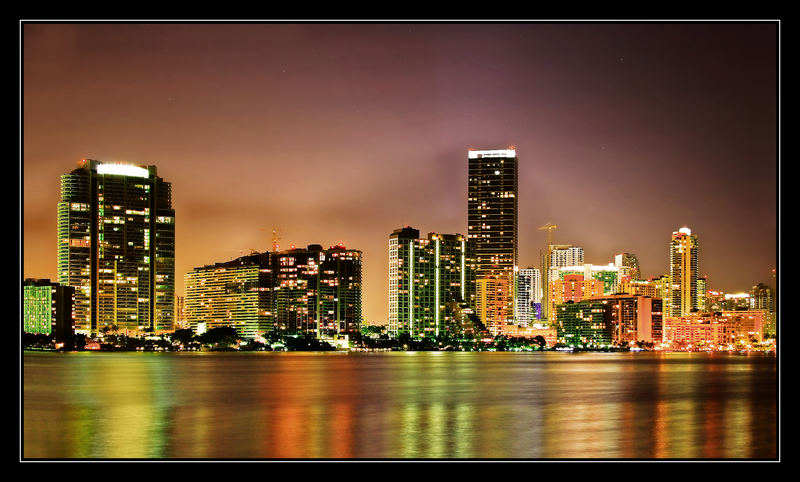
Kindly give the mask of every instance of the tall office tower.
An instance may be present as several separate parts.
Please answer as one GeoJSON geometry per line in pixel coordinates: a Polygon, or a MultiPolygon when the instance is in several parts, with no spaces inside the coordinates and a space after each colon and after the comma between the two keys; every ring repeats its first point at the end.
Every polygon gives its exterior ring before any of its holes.
{"type": "Polygon", "coordinates": [[[28,333],[55,335],[56,341],[62,341],[72,336],[73,330],[74,316],[73,312],[75,289],[69,286],[63,286],[58,283],[54,283],[47,279],[26,279],[23,284],[23,332],[28,333]]]}
{"type": "Polygon", "coordinates": [[[61,177],[61,200],[58,204],[58,280],[61,284],[75,287],[75,332],[90,335],[108,329],[133,332],[148,330],[172,330],[174,315],[174,266],[175,247],[174,212],[171,201],[171,184],[158,177],[155,166],[141,166],[84,159],[78,162],[78,168],[61,177]]]}
{"type": "MultiPolygon", "coordinates": [[[[468,238],[475,242],[476,278],[504,277],[512,287],[518,260],[518,161],[514,147],[504,150],[469,150],[468,155],[468,238]]],[[[497,315],[501,318],[496,322],[505,323],[513,321],[514,311],[514,289],[507,293],[504,310],[497,315]]]]}
{"type": "Polygon", "coordinates": [[[516,317],[516,323],[521,326],[527,327],[538,320],[534,308],[536,304],[541,303],[541,280],[540,271],[535,268],[520,269],[517,273],[516,317]]]}
{"type": "Polygon", "coordinates": [[[629,279],[640,279],[639,261],[636,255],[628,253],[623,253],[615,255],[614,265],[620,270],[620,277],[626,277],[629,279]]]}
{"type": "Polygon", "coordinates": [[[389,239],[389,333],[395,337],[405,334],[415,337],[433,337],[443,334],[457,334],[468,321],[468,315],[475,305],[475,273],[473,243],[461,234],[442,234],[430,233],[426,239],[419,239],[419,230],[408,227],[394,230],[389,239]]]}
{"type": "Polygon", "coordinates": [[[321,245],[313,244],[304,249],[296,248],[274,253],[273,271],[275,275],[275,316],[278,329],[286,333],[303,334],[312,334],[322,338],[359,332],[362,321],[362,251],[349,249],[341,244],[324,249],[321,245]]]}
{"type": "Polygon", "coordinates": [[[679,231],[673,232],[670,247],[670,303],[669,314],[674,317],[684,315],[701,308],[698,304],[697,280],[698,276],[698,241],[696,236],[692,235],[691,230],[683,226],[679,231]]]}
{"type": "Polygon", "coordinates": [[[242,257],[226,262],[196,268],[184,275],[185,293],[184,299],[186,322],[195,333],[202,333],[214,328],[227,327],[234,327],[240,336],[251,338],[275,331],[274,300],[274,280],[271,253],[262,253],[242,257]]]}

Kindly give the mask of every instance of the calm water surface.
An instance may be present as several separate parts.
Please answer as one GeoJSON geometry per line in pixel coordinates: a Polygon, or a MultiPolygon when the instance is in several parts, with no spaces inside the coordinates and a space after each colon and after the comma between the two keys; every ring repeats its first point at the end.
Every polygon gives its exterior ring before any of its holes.
{"type": "Polygon", "coordinates": [[[775,357],[696,353],[484,353],[434,352],[354,354],[336,353],[24,353],[22,452],[25,458],[619,458],[776,458],[777,431],[775,357]]]}

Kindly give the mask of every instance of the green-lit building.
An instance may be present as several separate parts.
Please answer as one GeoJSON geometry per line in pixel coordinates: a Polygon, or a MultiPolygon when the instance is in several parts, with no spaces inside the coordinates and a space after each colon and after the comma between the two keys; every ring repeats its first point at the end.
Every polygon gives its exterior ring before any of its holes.
{"type": "Polygon", "coordinates": [[[63,286],[48,279],[26,279],[23,284],[23,330],[26,333],[54,335],[57,342],[70,338],[73,334],[73,308],[75,289],[69,286],[63,286]]]}
{"type": "Polygon", "coordinates": [[[557,336],[559,343],[572,346],[597,347],[609,346],[613,343],[614,328],[606,313],[608,302],[603,300],[585,300],[577,302],[569,301],[563,304],[558,304],[555,308],[558,312],[557,336]]]}
{"type": "Polygon", "coordinates": [[[558,268],[558,273],[559,279],[564,280],[565,276],[574,275],[583,275],[585,280],[594,279],[599,280],[603,282],[603,295],[611,295],[620,291],[620,285],[619,268],[611,264],[605,266],[599,265],[585,264],[578,266],[567,266],[558,268]]]}
{"type": "Polygon", "coordinates": [[[420,239],[418,230],[406,227],[394,231],[389,238],[389,333],[395,337],[405,334],[415,337],[434,337],[445,333],[456,334],[463,328],[475,306],[475,261],[472,241],[460,234],[444,234],[430,233],[426,239],[420,239]]]}
{"type": "Polygon", "coordinates": [[[155,166],[144,166],[84,159],[78,162],[78,168],[61,177],[61,199],[58,205],[58,282],[75,288],[75,329],[77,333],[96,334],[106,329],[130,332],[173,330],[174,315],[175,216],[171,200],[171,184],[158,177],[155,166]]]}
{"type": "Polygon", "coordinates": [[[185,275],[185,308],[187,323],[197,333],[214,328],[228,326],[236,328],[238,333],[245,338],[254,338],[271,333],[294,334],[309,334],[320,337],[353,334],[359,331],[362,318],[361,284],[362,280],[362,251],[348,249],[341,245],[323,249],[321,245],[310,245],[304,249],[291,249],[279,252],[256,253],[226,262],[194,269],[185,275]]]}

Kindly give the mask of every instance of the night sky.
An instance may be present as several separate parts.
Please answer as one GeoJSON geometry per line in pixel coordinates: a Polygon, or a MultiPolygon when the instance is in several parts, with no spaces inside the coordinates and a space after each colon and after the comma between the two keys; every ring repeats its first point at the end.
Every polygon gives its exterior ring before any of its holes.
{"type": "Polygon", "coordinates": [[[272,226],[279,227],[282,247],[341,243],[364,252],[364,316],[366,322],[384,324],[388,315],[388,236],[395,229],[408,224],[422,232],[467,233],[467,150],[516,147],[519,160],[519,266],[536,266],[547,236],[536,228],[550,221],[558,226],[553,241],[584,247],[586,263],[607,264],[621,251],[637,254],[644,278],[667,274],[670,234],[687,225],[700,240],[700,274],[709,276],[708,288],[739,293],[762,281],[774,286],[772,271],[777,265],[777,27],[776,23],[661,24],[474,24],[22,24],[22,145],[23,277],[57,279],[57,209],[60,176],[74,169],[81,158],[157,165],[159,176],[172,183],[176,225],[176,295],[183,295],[183,275],[192,268],[270,249],[272,226]]]}

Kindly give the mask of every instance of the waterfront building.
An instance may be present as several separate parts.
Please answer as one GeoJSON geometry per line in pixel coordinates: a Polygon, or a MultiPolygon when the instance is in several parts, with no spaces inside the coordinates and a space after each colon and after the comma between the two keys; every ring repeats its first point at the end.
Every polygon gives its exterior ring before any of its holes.
{"type": "Polygon", "coordinates": [[[551,326],[559,325],[561,312],[553,309],[558,305],[571,301],[575,302],[591,298],[595,298],[603,296],[605,283],[601,280],[597,279],[586,279],[583,274],[566,274],[563,279],[557,279],[549,284],[549,289],[550,315],[549,322],[551,326]]]}
{"type": "Polygon", "coordinates": [[[475,263],[473,249],[474,243],[462,234],[447,234],[429,233],[427,238],[420,238],[419,230],[407,226],[396,230],[389,236],[389,332],[394,338],[406,333],[413,337],[435,337],[441,334],[458,334],[468,322],[475,305],[475,263]]]}
{"type": "Polygon", "coordinates": [[[640,279],[640,275],[639,262],[637,257],[635,254],[627,253],[623,253],[615,255],[614,265],[618,268],[620,278],[624,278],[637,280],[640,279]]]}
{"type": "Polygon", "coordinates": [[[677,317],[700,309],[698,302],[698,251],[699,247],[697,236],[692,234],[691,229],[682,226],[677,232],[673,232],[670,247],[670,305],[669,310],[670,316],[677,317]]]}
{"type": "Polygon", "coordinates": [[[514,315],[514,294],[515,270],[518,266],[518,159],[514,147],[503,150],[468,150],[468,226],[467,237],[474,242],[476,278],[504,277],[513,289],[507,290],[503,313],[499,317],[504,320],[512,320],[514,315]]]}
{"type": "Polygon", "coordinates": [[[255,253],[226,262],[194,269],[185,275],[187,323],[196,332],[221,327],[235,327],[241,337],[253,339],[274,332],[285,334],[308,334],[319,337],[345,336],[359,331],[362,318],[361,284],[362,276],[362,252],[339,245],[324,249],[319,245],[310,245],[305,249],[293,249],[277,252],[255,253]]]}
{"type": "Polygon", "coordinates": [[[352,335],[360,331],[362,319],[362,251],[347,248],[341,244],[324,249],[319,244],[313,244],[304,249],[297,248],[274,253],[274,262],[276,305],[275,311],[278,330],[289,333],[308,333],[324,338],[352,335]]]}
{"type": "Polygon", "coordinates": [[[63,341],[72,337],[74,333],[74,315],[73,311],[75,291],[74,287],[66,286],[52,282],[48,279],[26,279],[23,283],[23,331],[26,333],[54,335],[56,341],[63,341]]]}
{"type": "Polygon", "coordinates": [[[593,299],[606,301],[606,313],[613,330],[612,343],[617,346],[627,345],[634,346],[637,342],[660,343],[663,337],[663,303],[661,299],[634,295],[621,294],[593,299]]]}
{"type": "Polygon", "coordinates": [[[517,273],[517,278],[516,287],[517,291],[516,298],[516,309],[515,318],[516,324],[522,327],[527,327],[540,319],[541,314],[535,308],[537,304],[541,307],[541,278],[540,271],[535,268],[520,269],[517,273]]]}
{"type": "Polygon", "coordinates": [[[98,334],[102,329],[128,332],[172,331],[174,320],[175,213],[172,208],[171,184],[158,177],[155,166],[142,166],[85,159],[78,162],[78,168],[61,177],[61,198],[58,204],[58,280],[60,284],[75,287],[75,332],[89,335],[98,334]]]}
{"type": "Polygon", "coordinates": [[[175,309],[175,329],[185,329],[189,328],[189,327],[186,321],[185,298],[184,296],[176,296],[175,309]]]}
{"type": "Polygon", "coordinates": [[[227,262],[195,268],[184,276],[186,323],[195,333],[200,334],[215,328],[228,327],[235,328],[240,336],[252,338],[276,331],[274,278],[271,252],[241,257],[227,262]]]}
{"type": "Polygon", "coordinates": [[[749,345],[763,341],[764,326],[767,311],[759,310],[743,311],[695,312],[678,317],[665,317],[663,342],[665,346],[682,347],[699,347],[720,348],[725,349],[743,345],[749,345]]]}
{"type": "Polygon", "coordinates": [[[607,301],[590,299],[591,300],[571,301],[556,304],[553,312],[558,321],[556,326],[558,342],[569,346],[598,347],[606,347],[611,346],[614,334],[613,327],[606,314],[607,301]]]}
{"type": "Polygon", "coordinates": [[[513,287],[506,276],[490,276],[476,279],[476,294],[475,311],[481,322],[490,333],[495,336],[501,333],[509,327],[514,326],[513,319],[507,318],[507,307],[506,303],[509,296],[509,292],[513,290],[513,287]]]}

